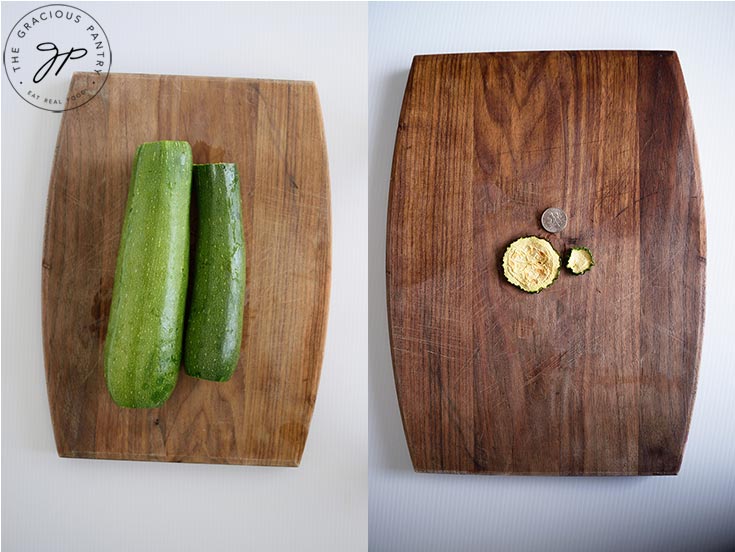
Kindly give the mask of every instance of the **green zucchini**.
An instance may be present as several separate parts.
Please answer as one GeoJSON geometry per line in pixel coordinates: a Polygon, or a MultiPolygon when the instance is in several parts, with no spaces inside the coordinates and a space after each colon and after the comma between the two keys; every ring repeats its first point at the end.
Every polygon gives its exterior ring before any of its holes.
{"type": "Polygon", "coordinates": [[[192,150],[188,142],[164,141],[141,144],[136,151],[117,260],[111,307],[104,350],[104,369],[107,386],[114,402],[120,406],[132,408],[151,408],[160,406],[169,398],[176,384],[180,367],[188,272],[189,244],[189,213],[191,194],[192,150]]]}
{"type": "Polygon", "coordinates": [[[237,367],[241,347],[245,286],[245,248],[242,224],[240,185],[236,164],[220,163],[193,166],[193,194],[198,213],[190,301],[184,343],[184,367],[188,375],[211,381],[228,381],[237,367]]]}
{"type": "Polygon", "coordinates": [[[585,247],[572,247],[567,254],[567,262],[566,266],[573,274],[578,275],[584,274],[594,266],[594,259],[590,250],[585,247]]]}
{"type": "Polygon", "coordinates": [[[553,284],[559,275],[561,259],[558,253],[547,240],[533,236],[528,236],[517,239],[508,246],[503,256],[503,268],[506,279],[512,284],[529,293],[537,293],[553,284]]]}

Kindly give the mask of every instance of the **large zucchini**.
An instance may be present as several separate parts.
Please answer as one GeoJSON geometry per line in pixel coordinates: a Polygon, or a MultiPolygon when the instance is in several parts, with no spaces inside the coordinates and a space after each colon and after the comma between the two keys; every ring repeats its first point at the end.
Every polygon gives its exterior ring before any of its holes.
{"type": "Polygon", "coordinates": [[[193,192],[198,213],[192,279],[192,288],[184,344],[184,364],[186,372],[191,376],[214,381],[228,381],[237,367],[241,346],[245,287],[245,247],[243,235],[239,176],[236,165],[229,163],[193,165],[193,192]]]}
{"type": "Polygon", "coordinates": [[[112,398],[119,406],[134,408],[158,407],[166,401],[175,387],[180,366],[188,271],[189,245],[189,212],[191,193],[192,151],[188,142],[165,141],[141,144],[136,151],[119,249],[104,354],[105,379],[112,398]]]}

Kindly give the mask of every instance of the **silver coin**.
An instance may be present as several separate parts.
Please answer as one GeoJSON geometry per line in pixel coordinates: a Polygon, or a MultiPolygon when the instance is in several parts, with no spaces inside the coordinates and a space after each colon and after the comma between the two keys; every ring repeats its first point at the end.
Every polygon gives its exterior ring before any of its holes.
{"type": "Polygon", "coordinates": [[[545,230],[551,233],[555,233],[561,231],[566,227],[568,218],[565,212],[559,208],[551,207],[544,211],[541,217],[541,224],[545,230]]]}

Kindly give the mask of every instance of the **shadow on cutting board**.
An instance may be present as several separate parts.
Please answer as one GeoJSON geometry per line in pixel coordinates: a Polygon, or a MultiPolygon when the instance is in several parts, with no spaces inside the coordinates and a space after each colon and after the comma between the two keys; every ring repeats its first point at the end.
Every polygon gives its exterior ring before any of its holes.
{"type": "Polygon", "coordinates": [[[413,471],[405,439],[398,405],[390,352],[387,320],[385,262],[388,197],[393,150],[403,96],[409,72],[407,68],[388,77],[380,95],[370,107],[370,112],[377,114],[375,138],[369,161],[369,406],[371,422],[375,418],[377,427],[370,427],[381,443],[379,456],[375,461],[381,469],[405,471],[413,471]]]}

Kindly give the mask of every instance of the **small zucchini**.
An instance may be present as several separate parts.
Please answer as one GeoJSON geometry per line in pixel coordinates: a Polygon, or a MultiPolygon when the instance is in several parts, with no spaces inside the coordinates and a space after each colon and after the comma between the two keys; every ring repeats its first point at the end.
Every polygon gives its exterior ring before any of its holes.
{"type": "Polygon", "coordinates": [[[187,286],[190,230],[189,215],[191,192],[192,150],[188,142],[165,141],[141,144],[136,151],[117,259],[111,306],[104,349],[104,369],[107,386],[113,400],[119,406],[133,408],[151,408],[160,406],[169,398],[176,384],[180,367],[184,317],[187,286]]]}
{"type": "Polygon", "coordinates": [[[594,266],[594,259],[589,249],[585,247],[573,247],[568,252],[566,266],[573,274],[578,275],[584,274],[594,266]]]}
{"type": "Polygon", "coordinates": [[[219,164],[194,165],[193,176],[193,192],[198,212],[191,295],[184,345],[184,366],[188,375],[203,379],[220,382],[229,380],[237,366],[241,347],[245,290],[245,248],[242,223],[240,185],[236,164],[219,164]]]}
{"type": "Polygon", "coordinates": [[[537,293],[553,284],[558,276],[561,264],[561,260],[559,254],[547,240],[533,236],[518,238],[508,246],[503,257],[503,268],[506,279],[512,284],[529,293],[537,293]]]}

